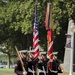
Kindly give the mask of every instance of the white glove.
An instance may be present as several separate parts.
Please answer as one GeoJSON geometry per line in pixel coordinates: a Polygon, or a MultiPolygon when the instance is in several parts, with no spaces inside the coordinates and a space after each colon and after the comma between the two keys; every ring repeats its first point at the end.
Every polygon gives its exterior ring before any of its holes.
{"type": "Polygon", "coordinates": [[[23,75],[27,75],[27,72],[23,72],[23,75]]]}
{"type": "Polygon", "coordinates": [[[64,72],[64,70],[61,71],[64,72]]]}

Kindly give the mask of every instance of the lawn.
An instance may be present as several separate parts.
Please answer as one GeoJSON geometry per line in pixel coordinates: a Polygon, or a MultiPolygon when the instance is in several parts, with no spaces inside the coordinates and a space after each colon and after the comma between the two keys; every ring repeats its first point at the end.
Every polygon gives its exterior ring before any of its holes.
{"type": "MultiPolygon", "coordinates": [[[[0,67],[0,75],[17,75],[15,74],[14,73],[14,69],[1,69],[0,67]]],[[[59,75],[69,75],[69,73],[64,73],[66,72],[62,73],[57,74],[59,75]]],[[[75,75],[75,73],[72,74],[75,75]]]]}
{"type": "Polygon", "coordinates": [[[0,68],[0,75],[16,75],[14,73],[14,69],[6,69],[0,68]]]}

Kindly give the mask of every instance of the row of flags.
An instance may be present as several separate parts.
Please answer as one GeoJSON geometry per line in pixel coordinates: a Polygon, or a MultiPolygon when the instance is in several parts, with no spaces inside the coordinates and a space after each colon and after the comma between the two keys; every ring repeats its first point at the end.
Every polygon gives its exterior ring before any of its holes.
{"type": "MultiPolygon", "coordinates": [[[[48,3],[47,5],[46,16],[45,23],[45,27],[47,31],[47,45],[48,43],[47,48],[47,54],[50,59],[53,59],[52,55],[53,49],[53,35],[52,22],[52,14],[51,7],[51,3],[48,3]]],[[[34,55],[36,59],[39,55],[39,37],[38,24],[39,26],[38,21],[38,17],[37,4],[35,6],[35,17],[34,21],[33,34],[33,41],[34,55]]],[[[52,61],[50,64],[50,69],[52,69],[52,61]]]]}

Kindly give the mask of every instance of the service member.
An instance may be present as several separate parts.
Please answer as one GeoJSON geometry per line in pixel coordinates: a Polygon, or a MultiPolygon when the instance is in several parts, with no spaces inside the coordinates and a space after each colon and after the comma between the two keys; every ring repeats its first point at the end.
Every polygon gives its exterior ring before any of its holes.
{"type": "Polygon", "coordinates": [[[47,63],[49,60],[48,58],[47,60],[46,53],[42,52],[39,58],[38,64],[37,64],[39,75],[46,75],[47,74],[47,70],[48,66],[47,68],[47,63]]]}
{"type": "Polygon", "coordinates": [[[53,54],[53,58],[52,69],[52,75],[58,75],[58,68],[60,64],[59,60],[57,58],[57,54],[53,54]]]}
{"type": "Polygon", "coordinates": [[[23,72],[22,66],[20,60],[16,61],[15,66],[14,72],[18,75],[27,75],[28,67],[28,63],[26,57],[26,53],[20,53],[20,57],[22,58],[22,61],[24,65],[24,67],[26,71],[27,72],[23,72]]]}
{"type": "Polygon", "coordinates": [[[28,75],[36,75],[36,68],[37,62],[40,60],[38,58],[34,58],[34,53],[32,52],[29,53],[28,66],[28,75]]]}

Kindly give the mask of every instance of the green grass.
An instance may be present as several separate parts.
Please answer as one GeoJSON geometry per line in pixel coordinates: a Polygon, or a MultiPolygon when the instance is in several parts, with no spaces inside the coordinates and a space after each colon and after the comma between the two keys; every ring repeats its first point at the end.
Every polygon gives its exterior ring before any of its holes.
{"type": "Polygon", "coordinates": [[[0,68],[0,75],[16,75],[14,73],[14,69],[4,69],[0,68]]]}
{"type": "Polygon", "coordinates": [[[14,69],[0,69],[0,73],[1,72],[5,71],[4,72],[10,73],[14,72],[14,69]]]}
{"type": "MultiPolygon", "coordinates": [[[[1,69],[0,67],[0,75],[16,75],[14,73],[14,69],[1,69]]],[[[69,73],[65,72],[64,73],[60,73],[57,75],[69,75],[69,73]]],[[[75,75],[75,72],[72,74],[75,75]]]]}

